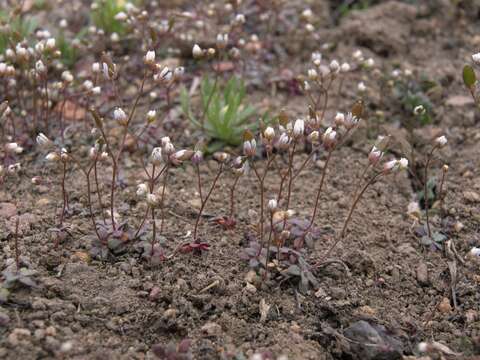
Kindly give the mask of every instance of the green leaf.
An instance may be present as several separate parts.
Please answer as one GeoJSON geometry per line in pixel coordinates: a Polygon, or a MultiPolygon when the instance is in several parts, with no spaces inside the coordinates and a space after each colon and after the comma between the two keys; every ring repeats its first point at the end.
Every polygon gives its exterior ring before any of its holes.
{"type": "Polygon", "coordinates": [[[463,69],[463,80],[465,84],[468,88],[472,88],[475,85],[476,81],[476,75],[474,70],[472,66],[468,65],[465,65],[463,69]]]}

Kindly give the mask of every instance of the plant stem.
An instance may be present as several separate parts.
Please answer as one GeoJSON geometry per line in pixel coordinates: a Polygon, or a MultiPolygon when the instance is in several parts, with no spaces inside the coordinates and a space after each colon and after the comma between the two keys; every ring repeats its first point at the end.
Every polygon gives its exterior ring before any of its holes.
{"type": "Polygon", "coordinates": [[[67,200],[65,187],[66,169],[66,161],[63,161],[63,168],[61,185],[62,191],[63,200],[63,204],[62,211],[60,219],[60,227],[62,227],[67,204],[67,200]]]}
{"type": "Polygon", "coordinates": [[[304,233],[305,235],[310,230],[314,223],[315,218],[318,210],[318,206],[320,197],[322,190],[327,170],[331,157],[333,150],[330,150],[328,153],[324,168],[322,174],[318,189],[317,190],[316,198],[313,213],[309,224],[304,233]]]}
{"type": "Polygon", "coordinates": [[[199,165],[197,163],[196,166],[197,179],[199,194],[201,202],[203,202],[203,198],[202,191],[201,181],[199,165]]]}
{"type": "Polygon", "coordinates": [[[104,224],[106,224],[106,217],[104,212],[104,208],[101,195],[100,190],[98,179],[98,173],[97,168],[98,156],[96,156],[94,160],[94,177],[96,185],[96,190],[98,198],[99,204],[101,210],[101,214],[103,219],[104,224]]]}
{"type": "Polygon", "coordinates": [[[237,175],[231,188],[230,193],[230,214],[229,218],[232,219],[234,219],[234,210],[235,204],[234,200],[235,190],[237,184],[240,178],[240,175],[237,175]]]}
{"type": "Polygon", "coordinates": [[[165,171],[164,180],[162,188],[161,200],[160,203],[162,220],[161,221],[161,230],[160,228],[161,233],[163,233],[164,227],[164,221],[165,217],[164,210],[164,204],[165,192],[168,176],[168,168],[169,168],[168,164],[163,167],[162,172],[165,171]]]}
{"type": "MultiPolygon", "coordinates": [[[[152,225],[152,230],[151,251],[151,257],[153,257],[154,253],[154,247],[156,240],[156,227],[155,214],[155,210],[153,206],[151,207],[152,225]]],[[[154,189],[155,169],[155,164],[153,164],[152,167],[152,174],[150,184],[150,193],[153,193],[154,189]]]]}
{"type": "Polygon", "coordinates": [[[289,178],[288,189],[287,198],[286,209],[287,211],[290,205],[291,193],[293,181],[294,180],[293,173],[293,160],[297,143],[294,140],[291,153],[289,159],[288,174],[289,178]]]}
{"type": "Polygon", "coordinates": [[[440,199],[440,208],[443,208],[444,197],[443,190],[444,185],[447,171],[446,172],[445,167],[443,167],[442,170],[442,176],[441,180],[439,193],[440,199]]]}
{"type": "Polygon", "coordinates": [[[199,210],[195,224],[193,238],[194,242],[198,242],[197,239],[197,231],[199,223],[201,217],[206,204],[215,187],[218,180],[223,171],[223,167],[224,165],[222,162],[219,167],[219,171],[214,179],[211,187],[205,198],[202,202],[200,210],[199,210]]]}
{"type": "Polygon", "coordinates": [[[84,171],[85,177],[86,175],[87,185],[87,197],[90,216],[93,226],[95,232],[98,239],[102,244],[103,240],[98,232],[97,226],[94,213],[93,213],[91,197],[91,191],[90,174],[93,168],[93,164],[86,172],[84,171]]]}
{"type": "Polygon", "coordinates": [[[15,242],[14,247],[15,245],[15,254],[16,268],[17,272],[19,271],[20,267],[20,253],[18,245],[19,235],[19,216],[17,215],[15,227],[15,237],[14,235],[15,242]]]}
{"type": "Polygon", "coordinates": [[[145,70],[141,86],[125,126],[120,147],[117,154],[114,158],[112,153],[111,153],[113,164],[111,185],[110,204],[111,218],[112,226],[114,231],[116,230],[116,226],[114,216],[114,201],[116,182],[116,176],[118,167],[118,163],[121,155],[124,149],[126,139],[128,132],[128,127],[132,120],[139,101],[142,95],[147,76],[147,70],[145,70]]]}
{"type": "Polygon", "coordinates": [[[370,185],[371,185],[383,174],[380,172],[373,176],[364,186],[360,192],[356,197],[353,202],[351,206],[348,214],[341,231],[340,235],[329,249],[322,258],[320,262],[324,260],[327,256],[328,257],[332,250],[336,247],[338,243],[344,239],[348,225],[351,219],[353,213],[355,209],[361,198],[370,185]]]}
{"type": "MultiPolygon", "coordinates": [[[[267,246],[267,253],[265,263],[265,271],[266,269],[265,275],[265,279],[268,275],[268,264],[269,260],[271,243],[273,230],[273,212],[271,212],[270,215],[270,228],[267,246]]],[[[279,254],[279,250],[278,248],[278,252],[279,254]]]]}
{"type": "Polygon", "coordinates": [[[424,177],[424,204],[425,206],[426,220],[428,237],[431,238],[431,231],[429,219],[429,214],[428,193],[428,170],[431,159],[434,152],[436,148],[436,146],[435,145],[427,156],[427,161],[426,161],[424,177]]]}

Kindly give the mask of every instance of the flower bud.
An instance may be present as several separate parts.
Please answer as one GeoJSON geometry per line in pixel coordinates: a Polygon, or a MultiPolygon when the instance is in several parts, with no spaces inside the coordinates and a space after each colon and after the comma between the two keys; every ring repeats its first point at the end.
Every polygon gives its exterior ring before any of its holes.
{"type": "Polygon", "coordinates": [[[307,71],[307,75],[310,80],[314,81],[318,79],[318,74],[316,70],[314,69],[310,69],[307,71]]]}
{"type": "Polygon", "coordinates": [[[154,50],[148,50],[144,58],[144,63],[148,65],[153,65],[155,63],[155,59],[156,55],[154,50]]]}
{"type": "Polygon", "coordinates": [[[126,20],[128,16],[122,11],[118,13],[114,16],[114,18],[115,20],[120,21],[124,21],[126,20]]]}
{"type": "Polygon", "coordinates": [[[214,159],[221,163],[225,163],[229,159],[229,155],[227,153],[223,152],[217,152],[213,154],[214,159]]]}
{"type": "Polygon", "coordinates": [[[345,73],[349,72],[351,68],[349,64],[347,63],[343,63],[340,68],[340,72],[345,73]]]}
{"type": "Polygon", "coordinates": [[[335,74],[339,72],[340,70],[340,65],[337,60],[332,60],[329,66],[331,72],[335,74]]]}
{"type": "Polygon", "coordinates": [[[188,150],[184,149],[185,150],[180,150],[170,155],[170,161],[175,165],[179,165],[184,161],[190,160],[192,157],[194,153],[192,150],[188,150]]]}
{"type": "Polygon", "coordinates": [[[472,57],[473,62],[477,64],[480,64],[480,53],[475,53],[477,54],[473,54],[472,57]]]}
{"type": "Polygon", "coordinates": [[[45,159],[50,162],[58,162],[56,161],[60,160],[60,156],[55,152],[51,152],[46,155],[45,159]]]}
{"type": "Polygon", "coordinates": [[[191,160],[191,162],[195,165],[199,165],[203,160],[203,152],[199,150],[196,150],[193,154],[191,160]]]}
{"type": "Polygon", "coordinates": [[[338,112],[335,117],[334,120],[335,124],[337,127],[341,127],[341,126],[345,125],[345,115],[342,113],[338,112]]]}
{"type": "Polygon", "coordinates": [[[155,194],[151,193],[149,193],[146,198],[147,204],[152,207],[152,208],[157,206],[159,202],[158,198],[155,194]]]}
{"type": "Polygon", "coordinates": [[[92,64],[92,72],[96,74],[100,73],[101,69],[100,63],[97,62],[92,64]]]}
{"type": "Polygon", "coordinates": [[[41,133],[39,133],[36,138],[36,141],[38,145],[42,147],[46,147],[52,144],[51,143],[51,142],[45,134],[41,133]]]}
{"type": "Polygon", "coordinates": [[[267,207],[272,213],[277,209],[278,205],[277,200],[275,199],[270,199],[268,202],[267,207]]]}
{"type": "Polygon", "coordinates": [[[426,110],[423,105],[419,105],[415,107],[413,111],[414,115],[418,116],[421,115],[425,114],[426,112],[426,110]]]}
{"type": "Polygon", "coordinates": [[[267,127],[264,131],[263,133],[263,137],[269,142],[273,140],[275,136],[275,131],[272,127],[267,127]]]}
{"type": "Polygon", "coordinates": [[[244,141],[243,146],[243,152],[245,156],[249,157],[253,157],[256,153],[256,143],[255,139],[251,139],[253,140],[248,140],[244,141]]]}
{"type": "Polygon", "coordinates": [[[146,117],[147,121],[150,125],[152,123],[156,120],[157,112],[155,110],[151,110],[147,112],[146,117]]]}
{"type": "Polygon", "coordinates": [[[303,119],[297,119],[294,124],[293,131],[293,136],[297,138],[303,136],[305,128],[304,121],[303,119]]]}
{"type": "Polygon", "coordinates": [[[351,113],[349,112],[345,118],[344,124],[346,129],[349,130],[353,129],[354,127],[358,125],[359,121],[359,118],[355,116],[351,113]]]}
{"type": "Polygon", "coordinates": [[[118,122],[120,125],[125,126],[128,124],[128,118],[125,112],[120,108],[116,108],[114,111],[114,120],[118,122]]]}
{"type": "Polygon", "coordinates": [[[357,86],[358,91],[362,93],[366,91],[367,88],[364,82],[360,82],[357,86]]]}
{"type": "Polygon", "coordinates": [[[228,43],[228,38],[229,38],[228,34],[218,34],[216,38],[216,45],[218,49],[222,49],[226,47],[228,43]]]}
{"type": "Polygon", "coordinates": [[[308,136],[308,141],[313,144],[317,143],[319,139],[319,132],[317,131],[312,131],[308,136]]]}
{"type": "Polygon", "coordinates": [[[23,147],[19,146],[16,142],[11,142],[13,143],[7,143],[5,146],[5,150],[8,152],[12,153],[19,154],[23,152],[23,147]]]}
{"type": "Polygon", "coordinates": [[[283,150],[287,149],[290,143],[290,139],[288,135],[285,132],[281,134],[276,144],[276,147],[281,150],[283,150]]]}
{"type": "Polygon", "coordinates": [[[152,151],[151,155],[150,160],[153,165],[159,165],[162,161],[162,148],[158,147],[155,147],[152,151]]]}
{"type": "Polygon", "coordinates": [[[162,147],[162,151],[165,156],[168,157],[174,153],[175,152],[175,148],[173,144],[170,142],[165,142],[165,143],[162,147]]]}
{"type": "Polygon", "coordinates": [[[137,186],[136,196],[142,197],[146,195],[148,191],[148,187],[147,184],[143,183],[142,183],[137,186]]]}
{"type": "Polygon", "coordinates": [[[192,54],[195,59],[198,59],[203,57],[203,51],[199,45],[197,44],[195,44],[192,49],[192,54]]]}
{"type": "Polygon", "coordinates": [[[326,149],[331,150],[333,149],[336,144],[336,137],[337,133],[330,127],[329,126],[323,135],[323,142],[326,149]]]}
{"type": "Polygon", "coordinates": [[[371,165],[375,166],[380,160],[383,156],[383,152],[374,146],[369,154],[368,159],[371,165]]]}
{"type": "Polygon", "coordinates": [[[321,65],[322,58],[322,54],[318,52],[314,52],[313,54],[312,52],[311,59],[313,64],[318,67],[319,66],[321,65]]]}
{"type": "Polygon", "coordinates": [[[47,39],[47,40],[45,45],[48,50],[54,50],[56,46],[56,42],[55,38],[51,38],[47,39]]]}
{"type": "Polygon", "coordinates": [[[444,147],[447,143],[447,138],[444,136],[439,136],[441,137],[437,137],[434,141],[435,146],[440,148],[444,147]]]}

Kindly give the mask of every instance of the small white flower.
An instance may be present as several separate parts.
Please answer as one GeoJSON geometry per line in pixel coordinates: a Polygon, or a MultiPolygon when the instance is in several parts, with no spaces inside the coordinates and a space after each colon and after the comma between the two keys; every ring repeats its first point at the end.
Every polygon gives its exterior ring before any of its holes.
{"type": "Polygon", "coordinates": [[[158,199],[156,195],[152,193],[148,193],[150,194],[147,194],[146,200],[149,206],[150,205],[152,207],[156,207],[158,204],[158,199]]]}
{"type": "Polygon", "coordinates": [[[330,149],[328,150],[333,149],[336,143],[336,135],[337,135],[336,131],[334,131],[332,127],[329,127],[325,132],[323,135],[323,141],[325,148],[330,149]]]}
{"type": "Polygon", "coordinates": [[[36,141],[39,146],[44,147],[45,147],[51,144],[51,142],[45,134],[41,133],[39,133],[36,138],[36,141]]]}
{"type": "Polygon", "coordinates": [[[118,33],[115,32],[110,35],[110,40],[113,42],[118,42],[120,41],[120,37],[118,33]]]}
{"type": "Polygon", "coordinates": [[[307,75],[310,80],[314,81],[318,79],[318,74],[316,70],[314,69],[310,69],[307,71],[307,75]]]}
{"type": "Polygon", "coordinates": [[[333,60],[333,62],[332,60],[329,66],[331,72],[334,73],[338,73],[340,70],[340,65],[337,60],[333,60]]]}
{"type": "Polygon", "coordinates": [[[128,118],[126,114],[122,108],[115,108],[113,116],[115,121],[119,122],[121,125],[125,125],[127,124],[128,118]]]}
{"type": "Polygon", "coordinates": [[[195,43],[192,49],[192,53],[193,57],[197,59],[203,57],[203,51],[199,45],[195,43]]]}
{"type": "Polygon", "coordinates": [[[413,112],[415,116],[416,115],[421,115],[425,114],[426,110],[423,105],[419,105],[415,107],[413,112]]]}
{"type": "Polygon", "coordinates": [[[350,71],[351,68],[349,64],[345,62],[341,65],[340,70],[342,73],[346,73],[350,71]]]}
{"type": "Polygon", "coordinates": [[[472,58],[473,62],[477,63],[475,64],[480,64],[480,53],[476,53],[472,55],[472,58]]]}
{"type": "Polygon", "coordinates": [[[142,183],[137,186],[137,188],[136,195],[140,197],[141,197],[145,196],[148,192],[148,188],[147,184],[143,183],[142,183]]]}
{"type": "Polygon", "coordinates": [[[175,79],[179,79],[183,76],[185,72],[185,68],[183,67],[177,67],[174,69],[173,76],[175,79]]]}
{"type": "Polygon", "coordinates": [[[256,143],[255,139],[250,139],[252,140],[248,140],[244,141],[243,146],[243,152],[245,156],[252,157],[256,154],[256,143]]]}
{"type": "Polygon", "coordinates": [[[120,12],[116,14],[114,18],[119,21],[124,21],[128,18],[127,14],[123,12],[120,12]]]}
{"type": "Polygon", "coordinates": [[[37,73],[42,74],[44,74],[46,72],[46,68],[42,61],[40,60],[38,60],[35,65],[35,70],[36,68],[37,73]]]}
{"type": "Polygon", "coordinates": [[[352,56],[355,60],[361,62],[359,61],[363,61],[363,54],[361,50],[356,50],[353,54],[352,56]]]}
{"type": "Polygon", "coordinates": [[[315,143],[318,142],[319,138],[319,132],[317,131],[313,131],[308,135],[308,139],[311,143],[315,143]]]}
{"type": "Polygon", "coordinates": [[[362,93],[366,91],[367,88],[364,82],[360,82],[357,87],[358,91],[362,93]]]}
{"type": "Polygon", "coordinates": [[[404,158],[401,158],[398,162],[398,169],[401,170],[406,170],[408,167],[408,163],[409,165],[408,159],[404,158]]]}
{"type": "Polygon", "coordinates": [[[155,51],[151,50],[149,52],[148,50],[145,56],[144,60],[146,64],[153,64],[155,62],[155,58],[156,56],[155,51]]]}
{"type": "Polygon", "coordinates": [[[384,162],[383,171],[384,173],[388,173],[395,170],[398,166],[398,160],[394,159],[394,160],[389,161],[385,163],[384,162]]]}
{"type": "Polygon", "coordinates": [[[50,38],[46,40],[46,45],[45,43],[46,48],[50,50],[54,50],[56,46],[56,42],[55,38],[50,38]]]}
{"type": "Polygon", "coordinates": [[[347,129],[351,129],[358,125],[360,119],[352,114],[350,111],[346,116],[344,122],[344,124],[347,129]]]}
{"type": "Polygon", "coordinates": [[[68,21],[65,19],[61,19],[59,23],[60,28],[64,29],[68,27],[68,21]]]}
{"type": "Polygon", "coordinates": [[[264,138],[268,140],[269,141],[273,140],[273,139],[275,136],[275,131],[272,127],[268,127],[264,130],[263,134],[264,138]]]}
{"type": "Polygon", "coordinates": [[[447,143],[447,138],[444,136],[439,136],[441,137],[437,137],[434,142],[436,146],[440,147],[444,147],[447,143]]]}
{"type": "Polygon", "coordinates": [[[96,62],[92,64],[92,72],[95,73],[100,73],[101,68],[100,63],[96,62]]]}
{"type": "Polygon", "coordinates": [[[375,64],[375,62],[373,58],[371,58],[367,59],[364,63],[364,66],[368,68],[372,68],[375,64]]]}
{"type": "Polygon", "coordinates": [[[480,256],[480,248],[476,247],[474,247],[470,250],[470,254],[473,256],[480,256]]]}
{"type": "Polygon", "coordinates": [[[146,115],[147,121],[149,123],[151,123],[155,121],[157,114],[156,110],[151,110],[149,111],[148,111],[146,115]]]}
{"type": "Polygon", "coordinates": [[[370,153],[369,154],[368,159],[371,165],[375,166],[381,159],[383,156],[383,152],[375,147],[374,145],[370,153]]]}
{"type": "Polygon", "coordinates": [[[23,147],[19,146],[16,142],[11,142],[13,143],[7,143],[5,146],[6,151],[9,152],[19,154],[23,152],[23,147]]]}
{"type": "Polygon", "coordinates": [[[322,54],[318,52],[314,52],[313,54],[312,52],[311,58],[314,65],[318,67],[319,66],[321,65],[322,58],[322,54]]]}
{"type": "Polygon", "coordinates": [[[93,88],[92,91],[93,94],[97,95],[101,94],[101,87],[99,86],[97,86],[93,88]]]}
{"type": "Polygon", "coordinates": [[[235,17],[235,23],[238,24],[244,24],[246,20],[245,15],[243,14],[237,14],[235,17]]]}
{"type": "Polygon", "coordinates": [[[338,112],[335,117],[334,120],[335,124],[340,127],[341,125],[342,127],[345,123],[345,115],[343,113],[339,112],[338,112]]]}
{"type": "Polygon", "coordinates": [[[45,159],[50,162],[55,162],[59,160],[60,158],[60,156],[55,152],[51,152],[46,155],[45,159]]]}
{"type": "Polygon", "coordinates": [[[298,137],[303,136],[305,129],[304,119],[297,119],[294,124],[293,131],[293,135],[298,138],[298,137]]]}
{"type": "Polygon", "coordinates": [[[217,48],[222,49],[226,47],[227,46],[229,37],[228,34],[218,34],[216,38],[216,44],[217,48]]]}
{"type": "Polygon", "coordinates": [[[61,75],[62,81],[63,79],[66,83],[70,83],[73,82],[74,78],[70,71],[64,71],[61,75]]]}
{"type": "Polygon", "coordinates": [[[284,150],[284,149],[288,148],[291,139],[289,137],[284,131],[280,136],[276,145],[280,150],[284,150]]]}
{"type": "Polygon", "coordinates": [[[200,164],[203,160],[203,152],[199,150],[196,150],[193,154],[191,160],[194,165],[196,165],[200,164]]]}
{"type": "Polygon", "coordinates": [[[156,147],[152,150],[151,157],[151,163],[155,165],[159,165],[162,161],[162,148],[158,147],[156,147]]]}

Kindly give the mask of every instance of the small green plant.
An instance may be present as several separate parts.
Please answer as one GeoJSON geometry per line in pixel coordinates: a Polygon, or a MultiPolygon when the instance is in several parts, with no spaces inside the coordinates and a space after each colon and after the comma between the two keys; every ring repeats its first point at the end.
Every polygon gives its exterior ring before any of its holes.
{"type": "Polygon", "coordinates": [[[202,113],[200,119],[196,118],[192,113],[190,106],[190,97],[185,87],[181,92],[181,104],[183,112],[192,124],[196,127],[204,131],[209,141],[208,151],[213,152],[221,148],[226,145],[237,146],[242,143],[242,136],[246,130],[255,130],[259,125],[248,121],[256,112],[256,108],[248,104],[245,104],[246,88],[243,82],[235,77],[230,78],[222,90],[206,77],[202,80],[201,87],[201,95],[202,113]]]}
{"type": "Polygon", "coordinates": [[[0,11],[0,54],[3,54],[7,48],[12,46],[26,38],[33,33],[37,25],[35,21],[31,19],[20,16],[11,16],[4,11],[0,11]]]}
{"type": "Polygon", "coordinates": [[[75,39],[68,39],[62,31],[56,39],[57,46],[61,53],[61,59],[62,63],[68,67],[72,67],[76,62],[79,56],[79,50],[77,46],[86,33],[87,29],[83,29],[76,35],[75,39]]]}
{"type": "Polygon", "coordinates": [[[104,30],[108,34],[116,33],[122,36],[125,32],[125,26],[123,22],[115,18],[118,13],[124,11],[124,6],[122,1],[116,0],[98,0],[93,3],[91,15],[91,20],[95,26],[104,30]]]}

